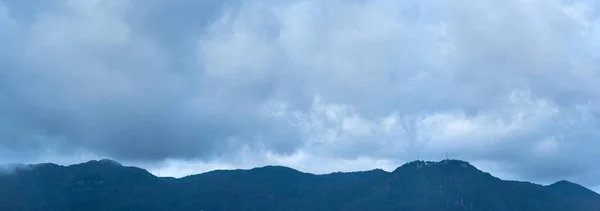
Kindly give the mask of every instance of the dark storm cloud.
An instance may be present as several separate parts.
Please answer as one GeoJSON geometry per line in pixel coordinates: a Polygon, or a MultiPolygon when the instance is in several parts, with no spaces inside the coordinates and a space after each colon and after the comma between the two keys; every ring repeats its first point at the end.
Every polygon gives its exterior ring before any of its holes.
{"type": "MultiPolygon", "coordinates": [[[[246,145],[253,148],[252,139],[266,139],[281,140],[280,134],[290,138],[295,136],[270,122],[263,122],[253,109],[263,94],[259,92],[233,93],[218,90],[218,83],[201,79],[201,66],[172,64],[167,59],[178,55],[169,51],[160,53],[155,41],[172,46],[185,42],[197,43],[198,37],[209,21],[215,19],[224,6],[216,3],[177,2],[185,5],[189,18],[153,26],[132,25],[129,11],[139,6],[127,1],[100,1],[96,3],[81,1],[64,2],[59,13],[45,9],[30,23],[20,27],[18,31],[27,37],[12,41],[24,44],[25,49],[13,49],[14,53],[23,57],[6,59],[2,73],[2,100],[3,118],[6,123],[3,139],[5,148],[17,150],[39,150],[49,146],[68,150],[81,148],[105,155],[123,159],[149,159],[207,157],[216,156],[246,145]],[[258,131],[263,132],[274,130],[264,137],[255,137],[258,131]],[[170,30],[172,23],[180,25],[170,30]],[[193,23],[189,20],[197,20],[201,23],[193,23]],[[147,36],[141,32],[153,34],[147,36]]],[[[151,24],[157,21],[154,14],[174,18],[175,12],[182,5],[151,2],[152,8],[140,7],[148,16],[143,20],[137,19],[136,24],[151,24]]],[[[287,153],[294,144],[285,145],[266,140],[261,142],[271,149],[287,153]]],[[[187,49],[167,49],[172,51],[183,50],[178,54],[194,54],[194,45],[187,49]]]]}
{"type": "Polygon", "coordinates": [[[64,0],[28,6],[21,1],[0,1],[0,79],[0,153],[13,160],[42,159],[56,155],[70,155],[82,152],[124,160],[152,162],[169,159],[227,163],[247,158],[300,166],[344,167],[326,162],[362,166],[371,161],[393,165],[416,158],[439,159],[447,151],[456,158],[498,165],[500,170],[523,178],[544,181],[566,178],[592,185],[600,184],[600,171],[594,169],[592,157],[599,157],[598,107],[600,90],[598,5],[592,1],[514,0],[499,3],[495,1],[437,2],[376,0],[372,1],[225,1],[109,1],[64,0]]]}

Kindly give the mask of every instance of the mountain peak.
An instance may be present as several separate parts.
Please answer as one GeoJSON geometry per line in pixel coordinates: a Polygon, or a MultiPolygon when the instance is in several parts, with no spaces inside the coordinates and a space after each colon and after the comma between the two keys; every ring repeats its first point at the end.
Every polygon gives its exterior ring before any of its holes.
{"type": "Polygon", "coordinates": [[[548,187],[558,192],[568,193],[572,195],[597,195],[599,194],[585,187],[575,183],[569,181],[563,180],[559,181],[547,186],[548,187]]]}
{"type": "Polygon", "coordinates": [[[566,180],[562,180],[558,181],[548,186],[556,186],[571,185],[578,185],[574,183],[566,180]]]}
{"type": "Polygon", "coordinates": [[[258,170],[281,171],[296,171],[298,170],[288,167],[284,166],[272,165],[268,165],[266,166],[253,168],[250,170],[258,170]]]}
{"type": "Polygon", "coordinates": [[[111,165],[122,166],[120,163],[114,160],[108,159],[102,159],[97,161],[100,163],[107,164],[111,165]]]}
{"type": "Polygon", "coordinates": [[[394,172],[401,171],[404,169],[412,169],[433,168],[452,168],[456,167],[464,169],[477,169],[468,162],[460,160],[445,159],[447,160],[435,161],[426,161],[418,160],[410,162],[407,163],[397,168],[394,172]]]}
{"type": "Polygon", "coordinates": [[[570,202],[576,206],[571,210],[583,210],[587,209],[592,210],[600,210],[600,194],[597,193],[585,187],[575,183],[566,180],[562,180],[545,187],[555,195],[565,200],[570,202]]]}
{"type": "Polygon", "coordinates": [[[80,166],[96,166],[115,167],[124,167],[120,163],[114,160],[108,159],[101,159],[99,160],[92,160],[82,163],[78,164],[70,165],[71,167],[80,166]]]}

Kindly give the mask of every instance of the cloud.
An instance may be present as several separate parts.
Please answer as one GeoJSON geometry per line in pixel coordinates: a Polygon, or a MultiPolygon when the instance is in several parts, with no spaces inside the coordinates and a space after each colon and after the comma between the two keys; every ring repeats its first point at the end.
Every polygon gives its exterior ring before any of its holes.
{"type": "Polygon", "coordinates": [[[442,159],[446,151],[452,157],[471,161],[499,174],[542,182],[569,179],[589,185],[600,185],[592,158],[599,156],[598,108],[600,88],[599,49],[600,22],[597,3],[591,1],[513,0],[500,4],[494,1],[435,2],[378,0],[370,1],[319,1],[311,0],[265,1],[109,1],[56,0],[30,7],[11,1],[0,2],[0,26],[12,29],[0,31],[1,45],[6,46],[0,53],[0,149],[6,159],[25,162],[66,157],[75,160],[91,157],[108,157],[158,168],[162,166],[174,174],[182,174],[181,168],[243,167],[275,163],[316,172],[372,168],[374,163],[385,169],[413,159],[442,159]]]}
{"type": "Polygon", "coordinates": [[[4,4],[0,4],[0,23],[4,25],[3,26],[7,25],[12,24],[12,18],[10,16],[8,9],[4,4]]]}

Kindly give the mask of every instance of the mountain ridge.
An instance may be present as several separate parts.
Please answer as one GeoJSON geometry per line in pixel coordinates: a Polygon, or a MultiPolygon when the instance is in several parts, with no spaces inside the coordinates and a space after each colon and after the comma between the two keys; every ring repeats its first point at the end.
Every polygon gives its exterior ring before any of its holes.
{"type": "MultiPolygon", "coordinates": [[[[321,174],[306,172],[289,167],[280,165],[267,165],[249,168],[225,169],[216,169],[204,172],[187,175],[179,177],[167,176],[162,176],[156,175],[143,168],[130,165],[124,165],[117,161],[106,158],[101,159],[95,159],[84,162],[66,165],[62,165],[50,162],[30,164],[18,163],[13,163],[0,166],[1,168],[9,172],[17,170],[21,171],[26,170],[30,170],[34,168],[45,167],[61,167],[66,168],[90,164],[99,164],[112,165],[116,167],[120,167],[134,169],[138,169],[149,173],[158,178],[174,179],[179,180],[188,177],[205,174],[213,172],[228,171],[230,172],[235,171],[252,171],[268,169],[284,169],[289,171],[293,171],[304,174],[308,174],[318,176],[323,176],[337,174],[344,174],[367,173],[372,172],[393,173],[403,168],[416,165],[417,169],[431,165],[450,163],[459,164],[463,167],[473,168],[486,174],[492,174],[481,170],[466,161],[453,159],[446,159],[438,161],[418,160],[414,160],[401,165],[392,171],[388,171],[378,168],[368,170],[346,171],[336,171],[328,173],[321,173],[321,174]]],[[[526,182],[536,185],[540,185],[549,187],[559,185],[572,185],[579,188],[583,188],[590,192],[597,194],[600,194],[600,193],[574,182],[566,180],[560,180],[548,185],[544,185],[529,181],[513,180],[506,180],[502,179],[503,181],[512,182],[526,182]]]]}
{"type": "MultiPolygon", "coordinates": [[[[0,166],[1,167],[16,170],[23,170],[43,166],[66,167],[70,167],[94,163],[107,164],[112,164],[116,166],[127,168],[134,168],[146,171],[158,178],[163,178],[182,179],[186,177],[194,176],[219,171],[251,171],[265,169],[277,169],[277,168],[295,171],[299,173],[308,174],[318,176],[336,174],[348,174],[357,173],[378,172],[393,173],[404,167],[421,164],[423,166],[434,164],[454,163],[455,164],[466,165],[462,167],[470,167],[487,174],[490,174],[481,170],[466,161],[454,159],[446,159],[438,161],[418,160],[413,160],[401,165],[392,171],[387,171],[380,168],[376,168],[367,170],[347,171],[333,171],[329,173],[314,173],[306,172],[289,167],[280,165],[267,165],[249,168],[223,169],[217,169],[183,176],[179,177],[154,175],[154,174],[143,168],[131,165],[124,165],[119,162],[112,159],[105,158],[101,159],[94,159],[84,162],[66,165],[62,165],[50,162],[30,164],[18,163],[13,163],[0,166]]],[[[574,182],[566,180],[560,180],[550,184],[542,186],[551,186],[559,184],[572,184],[586,189],[597,194],[599,193],[584,186],[574,182]]],[[[503,181],[526,182],[538,185],[543,185],[534,182],[515,180],[505,180],[503,181]]]]}
{"type": "Polygon", "coordinates": [[[379,169],[351,172],[334,172],[326,174],[311,174],[287,167],[270,165],[248,169],[216,170],[178,178],[158,177],[144,169],[132,166],[124,166],[113,160],[103,159],[65,166],[53,164],[34,164],[0,176],[0,210],[190,210],[378,210],[401,210],[494,211],[522,210],[533,211],[565,211],[569,210],[592,211],[600,210],[600,194],[573,182],[559,181],[550,185],[541,185],[527,182],[502,180],[462,160],[414,161],[404,164],[390,172],[379,169]]]}

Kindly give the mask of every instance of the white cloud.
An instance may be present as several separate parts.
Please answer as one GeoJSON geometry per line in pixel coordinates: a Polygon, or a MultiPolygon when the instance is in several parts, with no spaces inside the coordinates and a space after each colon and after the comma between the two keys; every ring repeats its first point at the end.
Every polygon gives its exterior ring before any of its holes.
{"type": "Polygon", "coordinates": [[[505,153],[516,155],[515,159],[529,156],[530,151],[519,149],[531,146],[552,156],[561,146],[553,142],[536,142],[556,135],[565,136],[565,126],[560,121],[574,114],[570,110],[584,101],[598,101],[597,95],[589,92],[600,87],[584,78],[597,78],[599,71],[573,64],[571,60],[577,56],[581,62],[597,59],[597,55],[584,52],[593,49],[590,41],[582,38],[589,37],[590,19],[598,19],[581,7],[558,1],[513,1],[502,4],[486,1],[466,3],[458,2],[439,4],[412,1],[398,2],[381,0],[365,2],[337,2],[297,1],[279,4],[250,3],[238,13],[228,15],[216,24],[211,37],[202,41],[203,55],[209,58],[237,58],[229,63],[222,61],[228,68],[211,66],[210,72],[230,73],[231,67],[248,67],[228,76],[243,84],[262,83],[254,80],[258,73],[262,79],[272,75],[270,82],[277,84],[293,84],[289,86],[275,86],[274,93],[301,93],[295,98],[285,98],[275,95],[270,104],[288,106],[277,110],[276,119],[302,130],[306,141],[304,149],[318,154],[337,154],[344,157],[402,158],[415,157],[415,153],[434,158],[448,151],[468,159],[495,159],[505,153]],[[309,108],[291,109],[297,104],[304,105],[312,101],[309,108]],[[588,91],[570,86],[574,83],[581,83],[588,91]],[[394,124],[381,124],[385,119],[396,119],[394,124]],[[574,92],[578,94],[569,99],[565,94],[574,92]]]}
{"type": "MultiPolygon", "coordinates": [[[[0,39],[4,39],[8,41],[13,39],[14,33],[15,35],[14,30],[16,30],[17,29],[15,20],[11,17],[11,12],[8,7],[3,4],[4,3],[0,1],[0,28],[3,30],[0,30],[0,39]]],[[[4,46],[3,49],[0,49],[0,55],[2,55],[7,48],[10,48],[8,46],[4,46]]]]}
{"type": "Polygon", "coordinates": [[[9,9],[1,2],[0,3],[0,23],[4,25],[9,23],[13,21],[12,20],[9,13],[9,9]]]}
{"type": "Polygon", "coordinates": [[[559,144],[557,140],[553,137],[549,138],[547,138],[542,140],[535,143],[533,151],[536,155],[543,156],[550,156],[554,153],[555,153],[559,146],[559,144]]]}

